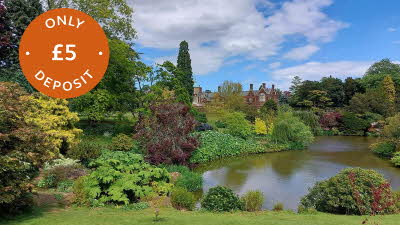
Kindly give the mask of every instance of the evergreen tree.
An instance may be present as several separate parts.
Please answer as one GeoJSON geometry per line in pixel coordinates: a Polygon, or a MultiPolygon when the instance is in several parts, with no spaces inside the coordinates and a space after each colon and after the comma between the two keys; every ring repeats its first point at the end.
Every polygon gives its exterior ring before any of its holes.
{"type": "Polygon", "coordinates": [[[359,80],[361,79],[357,78],[359,79],[354,79],[350,77],[349,77],[345,79],[344,88],[344,95],[345,93],[344,100],[344,104],[349,104],[349,102],[356,93],[363,93],[364,91],[361,84],[359,80]]]}
{"type": "Polygon", "coordinates": [[[190,98],[190,100],[192,100],[193,92],[194,81],[193,80],[193,75],[190,56],[189,51],[188,43],[185,41],[181,41],[180,46],[179,53],[177,63],[177,68],[182,71],[182,77],[178,78],[182,83],[187,91],[188,91],[190,98]]]}

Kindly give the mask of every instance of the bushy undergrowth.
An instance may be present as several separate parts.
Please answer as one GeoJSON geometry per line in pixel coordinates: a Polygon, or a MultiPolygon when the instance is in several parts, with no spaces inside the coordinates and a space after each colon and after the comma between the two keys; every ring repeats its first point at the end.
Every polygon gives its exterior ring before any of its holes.
{"type": "Polygon", "coordinates": [[[100,156],[102,149],[104,149],[104,146],[96,141],[93,137],[89,137],[91,138],[86,138],[82,139],[80,143],[79,143],[68,151],[67,153],[68,157],[70,157],[77,160],[80,160],[84,165],[88,165],[90,160],[92,160],[100,156]]]}
{"type": "Polygon", "coordinates": [[[243,210],[244,206],[243,202],[240,199],[238,195],[234,193],[231,189],[230,189],[226,187],[219,186],[211,188],[210,188],[202,200],[201,205],[206,210],[219,212],[228,211],[243,210]]]}
{"type": "Polygon", "coordinates": [[[116,151],[128,151],[132,150],[134,146],[134,139],[125,134],[118,134],[118,135],[112,138],[112,143],[111,141],[110,149],[116,151]]]}
{"type": "Polygon", "coordinates": [[[170,173],[175,172],[181,173],[180,174],[180,175],[176,181],[175,186],[184,188],[191,192],[198,191],[196,190],[201,190],[203,185],[203,180],[201,174],[191,171],[188,167],[180,165],[161,165],[161,167],[166,168],[170,173]]]}
{"type": "Polygon", "coordinates": [[[37,185],[41,188],[55,188],[61,192],[67,192],[71,191],[72,185],[74,180],[78,179],[78,178],[87,174],[87,170],[75,160],[66,158],[64,159],[57,159],[49,162],[45,164],[42,174],[42,178],[37,185]]]}
{"type": "Polygon", "coordinates": [[[400,152],[396,152],[391,159],[391,161],[396,167],[400,167],[400,152]]]}
{"type": "Polygon", "coordinates": [[[196,201],[194,195],[184,188],[180,187],[175,187],[171,192],[171,203],[174,208],[181,210],[181,209],[192,210],[194,209],[196,201]]]}
{"type": "Polygon", "coordinates": [[[264,196],[262,192],[257,190],[253,190],[255,191],[249,191],[240,199],[243,201],[244,205],[244,209],[247,211],[253,212],[256,211],[260,211],[264,202],[264,196]]]}
{"type": "Polygon", "coordinates": [[[170,180],[170,175],[166,169],[155,167],[145,162],[142,155],[136,154],[130,152],[114,151],[104,151],[100,157],[89,164],[96,169],[89,175],[84,177],[75,185],[74,190],[77,197],[76,203],[80,203],[94,205],[102,205],[108,203],[123,204],[127,205],[135,202],[141,198],[155,193],[161,195],[165,195],[169,193],[172,187],[170,180]]]}
{"type": "Polygon", "coordinates": [[[346,168],[336,175],[326,180],[316,183],[309,193],[301,199],[301,205],[307,208],[314,208],[319,211],[338,214],[359,214],[369,215],[375,213],[381,214],[393,212],[395,207],[392,205],[395,204],[390,186],[382,175],[373,170],[369,170],[358,168],[346,168]]]}
{"type": "Polygon", "coordinates": [[[379,142],[372,145],[371,146],[372,151],[376,154],[383,157],[392,157],[395,151],[396,145],[391,142],[387,141],[382,141],[384,142],[379,142]]]}
{"type": "Polygon", "coordinates": [[[213,131],[207,131],[199,133],[200,146],[193,154],[190,160],[191,163],[202,163],[221,158],[235,156],[242,154],[257,153],[265,152],[264,147],[252,141],[248,141],[234,136],[213,131]]]}
{"type": "Polygon", "coordinates": [[[322,130],[321,126],[319,122],[319,118],[314,112],[310,111],[295,111],[294,114],[294,116],[298,117],[305,125],[309,126],[313,134],[317,136],[320,135],[322,135],[322,130]]]}

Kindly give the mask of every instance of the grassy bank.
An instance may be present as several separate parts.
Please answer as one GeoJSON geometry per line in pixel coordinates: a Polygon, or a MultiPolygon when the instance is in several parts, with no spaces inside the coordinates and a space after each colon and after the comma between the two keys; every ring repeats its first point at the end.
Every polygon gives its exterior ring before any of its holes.
{"type": "MultiPolygon", "coordinates": [[[[106,224],[112,224],[116,225],[123,224],[139,224],[143,225],[148,224],[184,225],[189,224],[211,224],[216,225],[220,224],[245,225],[273,224],[274,225],[292,224],[301,225],[318,225],[361,224],[366,217],[354,216],[335,215],[320,213],[313,215],[296,214],[292,212],[274,212],[270,211],[255,213],[247,213],[243,212],[233,213],[187,212],[179,211],[169,208],[160,210],[160,221],[154,222],[154,209],[149,209],[138,211],[128,211],[120,209],[103,208],[99,209],[74,208],[65,209],[41,211],[39,210],[35,213],[18,217],[11,221],[6,221],[0,222],[0,224],[11,224],[18,225],[22,224],[37,225],[52,225],[77,224],[81,225],[106,224]]],[[[387,216],[368,217],[368,224],[374,224],[375,221],[379,224],[392,225],[398,224],[400,219],[400,215],[387,215],[387,216]]]]}

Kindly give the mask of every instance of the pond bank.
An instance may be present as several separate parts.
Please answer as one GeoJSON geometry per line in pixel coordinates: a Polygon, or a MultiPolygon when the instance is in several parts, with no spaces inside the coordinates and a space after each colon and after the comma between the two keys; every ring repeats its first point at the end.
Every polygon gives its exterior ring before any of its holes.
{"type": "Polygon", "coordinates": [[[308,147],[307,150],[299,151],[285,151],[272,154],[261,154],[241,156],[237,157],[214,161],[198,166],[196,170],[203,173],[203,191],[206,192],[209,188],[220,185],[229,187],[239,194],[243,194],[247,191],[257,189],[262,191],[266,197],[263,207],[265,209],[271,209],[275,203],[280,202],[284,204],[285,209],[297,210],[298,203],[301,197],[308,193],[308,188],[312,187],[317,181],[323,180],[335,175],[344,168],[351,167],[359,167],[367,169],[373,169],[383,174],[388,181],[390,181],[395,190],[400,187],[400,170],[392,166],[391,163],[374,155],[369,149],[369,145],[377,141],[377,138],[369,137],[330,136],[324,137],[316,137],[315,142],[308,147]]]}

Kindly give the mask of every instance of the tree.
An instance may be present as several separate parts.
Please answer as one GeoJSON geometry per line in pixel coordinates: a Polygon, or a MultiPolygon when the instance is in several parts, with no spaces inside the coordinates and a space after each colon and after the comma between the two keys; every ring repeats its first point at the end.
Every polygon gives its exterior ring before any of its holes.
{"type": "Polygon", "coordinates": [[[19,64],[18,53],[19,43],[23,33],[32,20],[38,16],[43,12],[41,4],[39,0],[7,0],[1,1],[0,5],[2,5],[2,14],[1,19],[4,25],[5,26],[1,26],[4,32],[1,32],[0,37],[2,41],[2,45],[0,45],[0,81],[9,81],[16,82],[23,86],[27,91],[32,92],[33,88],[22,74],[19,64]]]}
{"type": "Polygon", "coordinates": [[[130,41],[136,37],[136,30],[132,27],[133,21],[133,10],[129,6],[125,0],[46,0],[44,5],[46,10],[50,10],[55,8],[66,7],[77,9],[81,11],[86,13],[95,19],[101,25],[103,29],[106,33],[109,38],[116,38],[125,40],[130,41]]]}
{"type": "Polygon", "coordinates": [[[290,88],[289,89],[292,93],[292,95],[295,95],[297,90],[298,90],[298,88],[302,83],[302,81],[300,77],[299,76],[295,76],[292,80],[291,84],[292,82],[292,84],[290,88]]]}
{"type": "Polygon", "coordinates": [[[71,108],[74,110],[79,112],[84,115],[88,117],[88,119],[91,124],[104,120],[112,111],[113,98],[107,90],[103,89],[96,89],[98,90],[93,90],[79,97],[74,99],[71,103],[71,108]]]}
{"type": "Polygon", "coordinates": [[[321,85],[327,93],[327,97],[331,99],[333,108],[334,107],[339,107],[343,106],[345,94],[344,91],[344,86],[342,80],[337,78],[334,78],[331,76],[328,77],[323,77],[321,80],[321,85]]]}
{"type": "Polygon", "coordinates": [[[1,166],[0,175],[0,213],[15,212],[31,205],[30,194],[32,187],[32,180],[44,162],[58,156],[63,146],[61,142],[72,143],[79,131],[74,128],[74,123],[77,119],[76,114],[70,113],[65,100],[55,99],[50,99],[49,97],[28,95],[18,84],[5,82],[0,82],[0,164],[1,166]]]}
{"type": "Polygon", "coordinates": [[[152,114],[150,117],[141,117],[137,129],[137,134],[134,136],[141,141],[147,152],[147,160],[154,164],[180,164],[187,165],[193,152],[199,145],[196,137],[189,134],[194,131],[194,128],[196,122],[192,115],[189,113],[190,107],[181,103],[174,103],[170,104],[155,104],[150,107],[152,114]]]}
{"type": "Polygon", "coordinates": [[[319,81],[313,81],[305,80],[307,81],[303,81],[300,85],[296,87],[296,91],[295,92],[291,97],[289,101],[290,101],[290,105],[294,107],[305,107],[303,106],[310,107],[310,97],[312,94],[311,92],[315,90],[323,90],[319,81]]]}
{"type": "Polygon", "coordinates": [[[359,77],[358,79],[354,79],[350,77],[349,77],[345,79],[344,88],[344,104],[348,105],[350,101],[353,96],[357,93],[364,93],[365,91],[362,87],[359,77]]]}
{"type": "Polygon", "coordinates": [[[255,121],[255,130],[256,134],[262,135],[266,135],[267,133],[267,128],[265,122],[259,118],[256,118],[255,121]]]}
{"type": "Polygon", "coordinates": [[[332,101],[331,100],[327,95],[328,95],[326,91],[317,90],[313,90],[309,92],[308,98],[298,103],[298,105],[315,109],[316,110],[323,109],[327,107],[332,105],[332,101]]]}
{"type": "Polygon", "coordinates": [[[48,135],[48,141],[57,149],[56,156],[58,153],[65,154],[73,146],[78,143],[78,136],[83,131],[75,127],[75,125],[79,120],[77,113],[70,112],[68,105],[68,101],[64,99],[58,99],[49,97],[35,92],[35,94],[27,97],[31,103],[29,109],[26,110],[24,114],[24,118],[27,123],[32,124],[40,128],[44,133],[48,135]]]}
{"type": "Polygon", "coordinates": [[[191,106],[192,100],[191,102],[191,97],[184,83],[182,83],[182,77],[184,77],[184,75],[182,71],[171,62],[170,61],[166,61],[162,64],[161,64],[156,72],[158,73],[157,78],[158,76],[159,80],[156,84],[163,88],[167,88],[169,90],[174,92],[176,102],[184,103],[185,104],[189,106],[191,106]]]}
{"type": "Polygon", "coordinates": [[[189,94],[190,98],[190,102],[192,102],[193,90],[193,85],[194,85],[192,68],[191,64],[191,60],[189,52],[188,44],[185,40],[180,43],[179,53],[177,61],[177,67],[181,72],[182,70],[182,77],[179,78],[184,87],[187,91],[189,94]]]}
{"type": "Polygon", "coordinates": [[[388,104],[388,108],[389,114],[393,115],[395,111],[396,92],[395,86],[393,81],[391,77],[389,76],[385,76],[385,77],[383,80],[383,89],[385,92],[385,96],[387,100],[388,104]]]}
{"type": "Polygon", "coordinates": [[[276,113],[278,109],[278,105],[277,104],[274,100],[270,99],[266,101],[260,109],[260,112],[263,114],[271,114],[275,115],[275,113],[276,113]]]}
{"type": "Polygon", "coordinates": [[[370,67],[362,78],[361,81],[365,89],[377,88],[381,85],[383,80],[387,75],[391,76],[391,77],[395,84],[397,91],[399,91],[400,87],[400,65],[398,64],[393,63],[388,59],[384,59],[380,61],[375,63],[370,67]]]}
{"type": "Polygon", "coordinates": [[[221,117],[222,122],[226,124],[226,129],[223,131],[233,136],[240,137],[244,139],[247,139],[252,133],[252,126],[249,121],[245,119],[245,114],[241,112],[227,112],[221,117]]]}
{"type": "Polygon", "coordinates": [[[383,116],[388,116],[390,113],[389,108],[390,110],[390,104],[387,99],[385,95],[385,91],[380,88],[372,89],[368,89],[365,94],[357,93],[355,94],[351,100],[350,99],[349,105],[347,108],[348,111],[353,112],[357,114],[364,114],[368,112],[375,113],[379,114],[383,116]]]}

